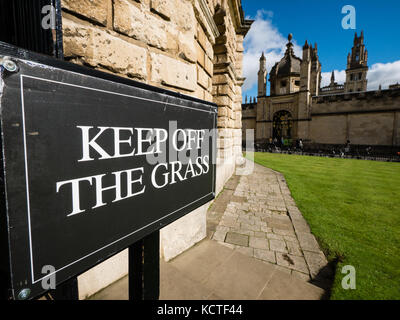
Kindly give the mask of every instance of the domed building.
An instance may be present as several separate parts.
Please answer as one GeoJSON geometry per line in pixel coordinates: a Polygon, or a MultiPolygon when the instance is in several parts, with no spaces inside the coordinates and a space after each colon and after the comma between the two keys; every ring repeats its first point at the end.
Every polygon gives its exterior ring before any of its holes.
{"type": "Polygon", "coordinates": [[[287,49],[283,58],[272,67],[270,74],[271,91],[271,95],[283,94],[287,94],[300,91],[300,66],[302,60],[294,55],[293,46],[291,41],[292,37],[291,33],[288,37],[289,41],[287,45],[287,49]]]}
{"type": "Polygon", "coordinates": [[[246,105],[243,108],[243,129],[252,129],[246,121],[256,117],[256,121],[250,121],[255,124],[256,136],[256,140],[261,142],[269,138],[285,139],[289,140],[297,138],[305,129],[303,125],[306,125],[309,118],[309,109],[308,102],[311,95],[317,95],[321,77],[321,66],[319,62],[317,51],[317,44],[314,48],[306,43],[303,49],[303,60],[294,54],[292,39],[292,33],[288,37],[287,48],[283,58],[272,67],[269,77],[270,85],[270,96],[266,95],[267,81],[266,59],[263,53],[260,59],[260,70],[258,74],[258,96],[257,105],[253,104],[253,108],[246,105]]]}
{"type": "Polygon", "coordinates": [[[294,145],[296,140],[302,139],[305,145],[312,146],[316,149],[326,149],[331,150],[344,144],[349,140],[353,143],[361,146],[381,146],[389,149],[400,145],[400,89],[367,91],[368,54],[364,42],[364,32],[359,36],[355,34],[352,51],[347,58],[346,80],[345,84],[338,84],[332,72],[330,85],[321,88],[321,65],[318,54],[317,43],[313,46],[306,41],[302,49],[302,57],[297,57],[294,52],[291,33],[288,37],[288,41],[284,55],[271,69],[269,74],[270,94],[267,96],[267,83],[268,73],[266,67],[266,57],[262,52],[258,76],[258,97],[251,102],[243,104],[242,111],[242,135],[244,140],[247,129],[254,129],[256,144],[262,145],[275,138],[279,141],[283,141],[288,145],[294,145]]]}

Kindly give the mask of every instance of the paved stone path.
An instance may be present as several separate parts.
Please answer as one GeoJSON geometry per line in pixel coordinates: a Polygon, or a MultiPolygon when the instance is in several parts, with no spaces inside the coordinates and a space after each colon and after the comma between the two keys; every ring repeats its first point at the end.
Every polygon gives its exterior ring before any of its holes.
{"type": "MultiPolygon", "coordinates": [[[[269,264],[242,254],[207,238],[169,262],[160,261],[160,300],[278,300],[318,300],[325,297],[325,291],[314,285],[280,270],[277,265],[269,264]]],[[[128,278],[125,277],[90,298],[92,300],[128,300],[128,278]]]]}
{"type": "MultiPolygon", "coordinates": [[[[205,239],[169,262],[160,261],[160,300],[187,300],[200,299],[217,300],[258,299],[262,300],[319,299],[327,299],[327,282],[323,281],[330,271],[327,262],[307,224],[292,198],[282,175],[264,167],[256,165],[254,172],[247,176],[233,176],[229,181],[208,212],[207,225],[210,239],[205,239]]],[[[128,279],[126,276],[89,299],[128,299],[128,279]]]]}
{"type": "Polygon", "coordinates": [[[208,212],[208,230],[210,238],[241,253],[265,262],[277,265],[281,270],[307,281],[312,280],[322,286],[326,286],[326,278],[330,276],[331,271],[327,265],[327,261],[309,227],[292,198],[283,175],[265,167],[255,164],[254,171],[249,175],[233,176],[208,212]]]}

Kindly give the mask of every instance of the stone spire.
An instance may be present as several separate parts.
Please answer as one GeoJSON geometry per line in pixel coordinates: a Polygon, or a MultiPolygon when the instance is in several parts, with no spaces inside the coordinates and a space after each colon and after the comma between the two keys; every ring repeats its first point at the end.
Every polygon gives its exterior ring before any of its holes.
{"type": "Polygon", "coordinates": [[[350,53],[347,58],[346,80],[345,85],[345,92],[361,92],[367,90],[368,53],[365,47],[364,40],[364,33],[362,30],[359,38],[356,32],[354,38],[353,46],[350,53]]]}
{"type": "Polygon", "coordinates": [[[260,66],[258,74],[258,96],[266,96],[267,78],[266,62],[266,58],[264,54],[264,52],[262,52],[262,54],[260,58],[260,66]]]}
{"type": "Polygon", "coordinates": [[[309,45],[307,40],[306,40],[304,45],[303,48],[303,61],[307,61],[311,60],[311,58],[310,45],[309,45]]]}
{"type": "Polygon", "coordinates": [[[288,36],[288,41],[287,46],[286,44],[287,49],[285,53],[286,56],[289,56],[294,55],[293,44],[291,41],[292,41],[293,37],[292,33],[291,32],[288,36]]]}

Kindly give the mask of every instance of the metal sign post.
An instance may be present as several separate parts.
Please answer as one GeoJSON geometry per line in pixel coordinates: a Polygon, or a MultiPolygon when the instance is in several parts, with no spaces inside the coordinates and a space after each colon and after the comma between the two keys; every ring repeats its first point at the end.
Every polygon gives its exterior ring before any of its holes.
{"type": "Polygon", "coordinates": [[[129,300],[135,301],[148,300],[158,300],[160,292],[159,291],[160,280],[159,271],[159,231],[156,231],[129,247],[129,300]]]}

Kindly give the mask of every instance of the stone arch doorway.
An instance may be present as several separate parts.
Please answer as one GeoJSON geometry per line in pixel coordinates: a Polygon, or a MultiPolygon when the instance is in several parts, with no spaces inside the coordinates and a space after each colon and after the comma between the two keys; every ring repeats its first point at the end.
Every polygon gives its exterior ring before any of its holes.
{"type": "Polygon", "coordinates": [[[282,139],[280,138],[288,139],[292,139],[293,121],[291,113],[285,110],[282,110],[275,113],[273,119],[273,138],[282,139]]]}

